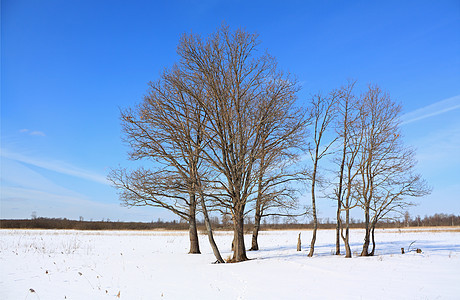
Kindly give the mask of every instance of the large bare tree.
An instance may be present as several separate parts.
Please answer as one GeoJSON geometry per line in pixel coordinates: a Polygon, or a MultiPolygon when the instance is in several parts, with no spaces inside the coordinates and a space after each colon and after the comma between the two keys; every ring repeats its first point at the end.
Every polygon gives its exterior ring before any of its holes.
{"type": "Polygon", "coordinates": [[[182,86],[189,94],[194,95],[196,86],[203,87],[204,97],[196,97],[206,117],[206,125],[203,139],[207,141],[201,156],[220,175],[211,180],[214,187],[214,201],[223,211],[228,210],[232,215],[234,234],[234,252],[232,261],[237,262],[247,260],[244,242],[244,217],[248,202],[254,200],[254,191],[258,181],[256,166],[262,151],[265,147],[263,141],[266,136],[266,124],[275,124],[271,130],[277,130],[277,140],[274,145],[282,143],[302,128],[302,121],[291,120],[291,113],[295,111],[294,106],[297,89],[296,81],[290,76],[279,71],[273,57],[257,51],[258,41],[256,35],[248,33],[243,30],[231,31],[225,25],[206,39],[192,34],[183,36],[178,48],[182,76],[194,83],[182,86]]]}
{"type": "Polygon", "coordinates": [[[124,140],[132,149],[128,156],[133,160],[149,160],[151,168],[140,168],[131,172],[123,168],[112,170],[108,177],[120,191],[120,198],[126,206],[151,206],[164,208],[174,213],[189,222],[190,253],[200,253],[196,223],[196,214],[198,201],[203,193],[201,189],[200,177],[206,172],[200,154],[203,141],[201,132],[203,128],[204,117],[195,99],[188,94],[183,92],[176,83],[177,75],[174,69],[163,73],[160,80],[150,83],[150,89],[143,102],[134,109],[126,109],[121,113],[122,127],[125,134],[124,140]]]}

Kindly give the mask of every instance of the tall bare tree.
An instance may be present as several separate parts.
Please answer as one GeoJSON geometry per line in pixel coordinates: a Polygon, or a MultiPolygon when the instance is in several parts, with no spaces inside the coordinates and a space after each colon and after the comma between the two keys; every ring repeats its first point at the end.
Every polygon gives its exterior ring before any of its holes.
{"type": "Polygon", "coordinates": [[[183,87],[190,95],[195,95],[194,86],[203,87],[205,97],[196,97],[207,118],[206,126],[204,132],[207,143],[203,149],[202,156],[214,169],[220,175],[213,180],[214,189],[220,193],[219,197],[214,197],[214,201],[221,209],[230,211],[232,215],[235,247],[232,260],[236,262],[247,260],[243,237],[244,217],[247,204],[253,200],[254,189],[258,182],[255,167],[262,151],[265,125],[269,123],[282,124],[278,130],[285,133],[279,135],[280,140],[287,139],[296,132],[296,123],[284,122],[280,119],[290,115],[280,112],[292,112],[297,90],[296,81],[287,74],[278,71],[275,59],[267,54],[260,54],[256,51],[258,44],[257,36],[241,30],[231,31],[225,25],[207,39],[191,34],[182,37],[178,50],[181,60],[182,75],[194,83],[183,87]],[[294,128],[285,129],[287,125],[294,128]]]}
{"type": "Polygon", "coordinates": [[[204,172],[200,153],[202,145],[202,132],[204,117],[195,100],[189,95],[180,90],[179,86],[175,84],[176,75],[174,70],[164,72],[159,80],[150,84],[149,94],[144,97],[144,101],[134,109],[127,109],[121,113],[122,126],[125,134],[124,141],[128,143],[132,150],[129,154],[131,160],[151,160],[151,169],[140,168],[130,172],[122,168],[113,170],[108,177],[120,191],[120,198],[126,206],[151,206],[164,208],[174,213],[189,222],[190,253],[200,253],[196,224],[197,197],[200,195],[199,172],[204,172]]]}
{"type": "Polygon", "coordinates": [[[337,106],[337,116],[336,131],[338,139],[338,143],[341,148],[335,161],[339,167],[338,172],[338,182],[335,191],[335,196],[337,200],[337,216],[336,239],[336,255],[340,254],[340,235],[345,244],[345,257],[351,259],[352,255],[349,241],[350,237],[349,227],[350,225],[350,210],[358,206],[357,184],[356,184],[360,169],[359,160],[359,156],[361,153],[363,137],[363,125],[360,121],[364,112],[361,98],[356,96],[354,92],[355,81],[349,81],[346,85],[333,92],[338,95],[337,106]],[[342,212],[345,212],[345,220],[342,219],[342,212]]]}
{"type": "Polygon", "coordinates": [[[335,112],[335,107],[337,99],[337,94],[332,93],[325,97],[319,94],[312,97],[310,112],[311,114],[310,119],[312,123],[313,130],[313,142],[309,148],[309,152],[313,165],[311,176],[311,196],[313,223],[313,228],[312,239],[310,245],[309,257],[313,256],[318,226],[318,222],[316,204],[316,187],[318,183],[318,168],[320,160],[324,158],[329,153],[329,149],[335,140],[335,138],[325,143],[324,140],[324,136],[334,118],[335,112]]]}
{"type": "MultiPolygon", "coordinates": [[[[356,132],[356,128],[353,127],[356,122],[357,109],[356,108],[356,99],[353,92],[355,81],[349,81],[348,84],[333,92],[337,98],[337,120],[336,129],[338,140],[341,145],[340,157],[337,161],[339,165],[338,182],[335,194],[337,198],[337,211],[336,242],[336,255],[340,255],[340,237],[343,230],[341,214],[344,210],[346,215],[345,222],[345,236],[342,237],[345,243],[346,257],[351,257],[351,252],[349,244],[349,216],[351,207],[350,203],[351,189],[353,179],[352,172],[355,158],[360,145],[357,143],[353,143],[353,139],[357,136],[352,134],[356,132]]],[[[358,131],[358,136],[362,135],[358,131]]]]}
{"type": "Polygon", "coordinates": [[[413,150],[404,146],[399,128],[399,116],[402,108],[391,100],[390,96],[377,86],[369,85],[366,93],[362,96],[363,108],[361,115],[361,124],[363,131],[362,147],[360,157],[359,175],[360,179],[358,192],[360,203],[364,211],[365,223],[365,236],[361,256],[374,255],[375,245],[374,230],[378,221],[389,213],[403,211],[409,204],[407,197],[414,196],[423,196],[430,192],[425,183],[420,176],[414,173],[415,161],[413,150]],[[372,234],[373,247],[370,253],[369,249],[372,234]]]}

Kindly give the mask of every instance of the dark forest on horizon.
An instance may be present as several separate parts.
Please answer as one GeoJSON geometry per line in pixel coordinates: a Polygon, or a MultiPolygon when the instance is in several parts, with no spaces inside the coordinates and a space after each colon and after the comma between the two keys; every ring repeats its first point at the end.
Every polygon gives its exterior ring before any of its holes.
{"type": "MultiPolygon", "coordinates": [[[[0,219],[0,228],[5,229],[63,229],[86,230],[188,230],[188,226],[187,222],[174,221],[163,221],[160,219],[150,222],[127,222],[106,220],[96,221],[84,221],[82,217],[78,220],[72,220],[64,218],[54,218],[37,217],[30,219],[0,219]]],[[[460,215],[446,214],[441,213],[423,217],[418,216],[412,217],[408,214],[399,219],[394,219],[383,221],[378,224],[377,228],[427,227],[440,226],[460,226],[460,215]]],[[[269,222],[261,223],[261,230],[305,229],[313,229],[313,223],[299,223],[292,220],[283,220],[274,218],[269,222]]],[[[230,220],[211,218],[214,229],[219,230],[232,230],[232,225],[230,220]]],[[[319,229],[334,229],[336,225],[335,220],[330,220],[327,218],[319,221],[319,229]]],[[[365,224],[362,220],[353,220],[350,224],[350,228],[364,228],[365,224]]],[[[252,229],[251,219],[247,219],[245,225],[246,233],[250,233],[252,229]]],[[[202,233],[206,232],[204,221],[197,221],[198,228],[202,233]]]]}

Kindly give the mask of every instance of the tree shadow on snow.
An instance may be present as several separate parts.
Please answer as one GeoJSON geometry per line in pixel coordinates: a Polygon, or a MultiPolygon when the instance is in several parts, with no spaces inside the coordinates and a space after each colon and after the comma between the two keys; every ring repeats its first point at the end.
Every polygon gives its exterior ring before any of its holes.
{"type": "Polygon", "coordinates": [[[455,244],[443,243],[438,241],[426,240],[398,240],[400,241],[388,242],[376,242],[376,253],[382,255],[397,254],[401,254],[401,247],[407,252],[408,250],[412,251],[418,248],[424,252],[428,252],[431,254],[436,254],[436,252],[450,251],[455,252],[460,252],[460,244],[455,244]]]}
{"type": "MultiPolygon", "coordinates": [[[[405,248],[406,254],[409,249],[411,251],[420,248],[424,253],[435,254],[438,252],[452,251],[450,252],[460,252],[460,244],[439,243],[439,241],[423,240],[397,240],[399,241],[378,242],[376,243],[375,256],[384,255],[392,255],[401,254],[401,248],[405,248]]],[[[262,247],[259,251],[250,251],[250,253],[257,254],[256,256],[250,259],[257,260],[285,259],[302,258],[306,258],[309,251],[309,245],[303,248],[302,251],[296,251],[296,245],[287,245],[285,246],[262,247]]],[[[335,243],[329,243],[331,244],[316,245],[315,248],[314,257],[325,257],[329,256],[340,257],[344,257],[345,251],[342,244],[341,246],[341,256],[335,256],[335,243]]],[[[350,246],[354,257],[358,257],[362,249],[362,243],[351,243],[350,246]]],[[[373,248],[371,244],[370,249],[373,248]]]]}

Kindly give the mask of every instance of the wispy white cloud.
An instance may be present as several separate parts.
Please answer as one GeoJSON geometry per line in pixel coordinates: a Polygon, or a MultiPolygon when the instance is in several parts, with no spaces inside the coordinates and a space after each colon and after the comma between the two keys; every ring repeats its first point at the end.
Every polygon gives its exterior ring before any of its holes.
{"type": "Polygon", "coordinates": [[[0,212],[0,217],[6,219],[17,219],[30,218],[32,212],[36,212],[38,217],[52,217],[67,218],[77,220],[81,215],[86,220],[97,220],[106,219],[126,221],[142,221],[147,222],[160,217],[163,219],[171,219],[176,218],[171,213],[167,214],[164,210],[156,209],[149,207],[140,207],[128,208],[120,206],[119,202],[115,200],[109,203],[100,202],[89,195],[79,196],[72,193],[67,194],[63,193],[58,193],[41,189],[34,189],[26,187],[19,187],[3,186],[1,196],[2,208],[0,212]]]}
{"type": "Polygon", "coordinates": [[[21,133],[23,133],[35,136],[46,136],[46,134],[44,132],[40,131],[26,129],[22,129],[18,131],[21,133]]]}
{"type": "Polygon", "coordinates": [[[417,150],[416,158],[419,162],[418,167],[426,174],[435,174],[438,179],[445,181],[449,181],[454,174],[458,174],[458,168],[460,167],[460,156],[457,154],[460,153],[460,128],[458,127],[459,123],[456,122],[448,125],[452,126],[450,127],[439,129],[431,128],[425,131],[423,136],[413,141],[412,144],[417,150]]]}
{"type": "Polygon", "coordinates": [[[30,135],[39,136],[46,136],[45,133],[44,133],[41,131],[34,131],[30,132],[30,135]]]}
{"type": "Polygon", "coordinates": [[[402,121],[401,125],[407,124],[431,117],[445,113],[460,108],[460,94],[451,98],[445,99],[432,104],[402,115],[401,119],[402,121]]]}
{"type": "Polygon", "coordinates": [[[78,191],[72,190],[61,185],[44,176],[38,171],[23,163],[3,157],[1,161],[2,172],[0,174],[0,181],[1,185],[0,194],[1,208],[0,213],[0,217],[5,219],[14,218],[29,218],[32,211],[36,211],[38,216],[43,217],[64,217],[72,219],[78,219],[81,215],[87,220],[92,219],[99,220],[109,218],[113,220],[134,221],[151,221],[153,217],[158,218],[169,219],[176,218],[170,213],[164,212],[164,210],[140,207],[128,209],[124,207],[120,206],[119,202],[114,195],[110,194],[101,198],[87,189],[82,188],[78,191]]]}
{"type": "Polygon", "coordinates": [[[80,197],[83,196],[59,185],[28,166],[18,161],[7,158],[2,155],[1,166],[2,171],[0,176],[2,187],[2,198],[5,194],[6,188],[8,186],[25,188],[34,190],[51,191],[56,194],[63,195],[70,195],[76,197],[80,197]]]}
{"type": "Polygon", "coordinates": [[[12,160],[39,167],[44,169],[49,170],[63,174],[73,176],[84,179],[103,184],[109,184],[109,183],[105,176],[86,170],[77,167],[67,163],[58,161],[54,161],[32,157],[16,153],[11,152],[5,149],[1,149],[1,156],[12,160]]]}

